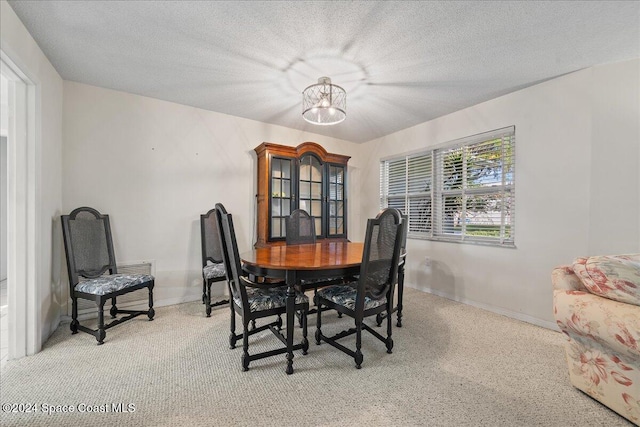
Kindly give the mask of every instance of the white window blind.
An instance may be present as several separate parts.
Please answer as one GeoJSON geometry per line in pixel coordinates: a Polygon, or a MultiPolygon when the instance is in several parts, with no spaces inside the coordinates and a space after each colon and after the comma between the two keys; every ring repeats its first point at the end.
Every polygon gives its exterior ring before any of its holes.
{"type": "Polygon", "coordinates": [[[515,127],[509,127],[454,141],[433,149],[382,160],[380,170],[380,204],[382,208],[389,207],[397,208],[409,216],[409,237],[448,241],[492,244],[502,246],[514,246],[515,184],[515,127]]]}

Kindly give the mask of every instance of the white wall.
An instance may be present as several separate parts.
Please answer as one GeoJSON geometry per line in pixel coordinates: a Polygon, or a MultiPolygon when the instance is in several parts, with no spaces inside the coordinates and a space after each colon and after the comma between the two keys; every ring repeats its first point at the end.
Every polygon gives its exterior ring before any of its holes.
{"type": "Polygon", "coordinates": [[[53,67],[6,1],[2,0],[0,4],[0,33],[1,49],[27,76],[35,85],[35,179],[35,196],[34,205],[31,209],[34,216],[35,239],[37,243],[35,250],[35,277],[37,288],[37,294],[33,305],[37,311],[38,323],[40,331],[40,343],[44,343],[58,325],[60,312],[59,299],[60,281],[61,235],[59,217],[61,213],[62,115],[62,79],[53,67]]]}
{"type": "Polygon", "coordinates": [[[406,279],[409,286],[428,291],[548,327],[555,327],[552,312],[551,270],[556,265],[570,263],[575,257],[584,255],[640,252],[640,117],[639,98],[640,59],[590,68],[527,88],[364,144],[358,157],[365,166],[356,192],[362,194],[362,217],[373,216],[378,210],[380,158],[442,143],[486,131],[512,125],[516,125],[516,194],[515,249],[478,246],[410,239],[408,243],[409,259],[406,279]]]}
{"type": "Polygon", "coordinates": [[[640,249],[640,195],[640,115],[640,60],[607,66],[593,67],[592,106],[592,136],[590,221],[588,253],[615,253],[640,249]]]}
{"type": "MultiPolygon", "coordinates": [[[[255,224],[256,164],[254,148],[265,141],[295,146],[305,141],[318,141],[327,151],[347,155],[354,155],[358,147],[353,143],[159,100],[72,82],[64,82],[64,106],[63,209],[66,213],[79,206],[90,206],[110,215],[116,254],[119,263],[143,260],[156,260],[156,285],[154,297],[158,305],[199,299],[201,295],[201,266],[199,216],[221,201],[234,216],[240,251],[248,250],[255,241],[255,224]]],[[[358,194],[352,190],[349,208],[350,225],[360,222],[358,194]]],[[[362,161],[354,157],[349,163],[349,186],[357,184],[362,161]]]]}

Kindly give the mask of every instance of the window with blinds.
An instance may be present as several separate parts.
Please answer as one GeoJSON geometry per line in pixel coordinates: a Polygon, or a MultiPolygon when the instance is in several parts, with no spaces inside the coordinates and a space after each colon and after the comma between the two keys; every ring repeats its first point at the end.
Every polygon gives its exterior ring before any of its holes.
{"type": "Polygon", "coordinates": [[[514,246],[515,186],[515,127],[509,127],[457,140],[432,149],[382,160],[380,168],[380,203],[382,208],[390,207],[399,209],[409,217],[408,237],[457,242],[481,243],[502,246],[514,246]]]}

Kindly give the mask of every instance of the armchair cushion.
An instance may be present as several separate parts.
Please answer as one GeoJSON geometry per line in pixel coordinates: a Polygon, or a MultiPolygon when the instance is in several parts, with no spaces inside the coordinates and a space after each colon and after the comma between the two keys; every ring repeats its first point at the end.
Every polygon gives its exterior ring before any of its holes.
{"type": "MultiPolygon", "coordinates": [[[[349,285],[337,285],[331,286],[318,290],[318,295],[322,298],[343,306],[351,310],[355,310],[355,306],[357,291],[357,283],[349,285]]],[[[364,310],[366,310],[386,304],[386,296],[378,300],[365,296],[364,306],[364,310]]]]}
{"type": "Polygon", "coordinates": [[[97,295],[104,295],[119,291],[123,289],[142,284],[154,280],[154,276],[148,275],[124,274],[115,274],[103,276],[93,279],[86,280],[79,283],[74,287],[75,291],[97,295]]]}
{"type": "MultiPolygon", "coordinates": [[[[287,298],[287,287],[282,286],[280,287],[267,288],[263,287],[246,287],[247,297],[251,312],[265,311],[271,309],[285,307],[287,298]]],[[[295,304],[301,304],[308,303],[308,297],[302,293],[296,292],[295,304]]],[[[240,306],[241,302],[238,298],[234,297],[236,304],[240,306]]]]}
{"type": "MultiPolygon", "coordinates": [[[[639,284],[638,279],[634,282],[627,280],[635,275],[626,261],[637,259],[640,255],[626,256],[579,258],[572,266],[563,266],[555,268],[552,274],[554,294],[554,316],[561,331],[567,336],[566,353],[570,381],[574,386],[636,424],[640,423],[640,305],[611,299],[610,295],[620,296],[621,289],[634,289],[630,284],[639,284]]],[[[640,272],[639,264],[636,271],[640,272]]]]}
{"type": "Polygon", "coordinates": [[[216,278],[225,277],[226,273],[225,266],[224,268],[224,263],[216,263],[214,264],[210,264],[206,265],[203,269],[203,277],[206,279],[211,279],[216,278]]]}
{"type": "Polygon", "coordinates": [[[583,283],[590,293],[617,301],[640,306],[640,254],[634,255],[598,256],[576,259],[573,265],[573,270],[583,283]]]}

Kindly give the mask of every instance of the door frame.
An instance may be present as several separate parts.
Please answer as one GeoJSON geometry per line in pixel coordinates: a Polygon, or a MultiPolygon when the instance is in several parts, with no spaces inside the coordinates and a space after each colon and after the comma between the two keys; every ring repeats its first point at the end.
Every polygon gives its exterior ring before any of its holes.
{"type": "Polygon", "coordinates": [[[14,114],[9,117],[7,144],[8,178],[7,201],[7,262],[8,306],[8,360],[37,353],[41,347],[40,337],[41,333],[40,310],[38,309],[39,293],[37,285],[40,281],[38,269],[36,238],[39,232],[38,211],[39,201],[37,183],[39,151],[37,129],[39,86],[7,54],[4,50],[0,50],[0,66],[5,77],[14,83],[8,91],[10,105],[14,106],[14,114]]]}

